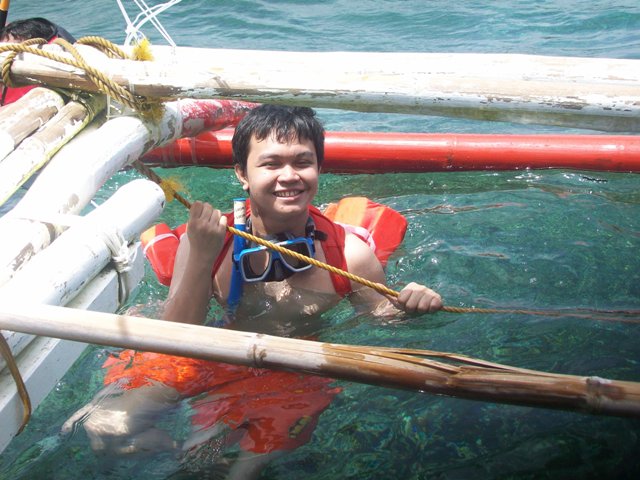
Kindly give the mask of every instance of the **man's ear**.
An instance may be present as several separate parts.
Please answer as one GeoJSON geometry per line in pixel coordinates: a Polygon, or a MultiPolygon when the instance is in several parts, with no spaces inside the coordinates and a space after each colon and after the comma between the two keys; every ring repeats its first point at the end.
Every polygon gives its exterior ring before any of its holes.
{"type": "Polygon", "coordinates": [[[249,189],[249,184],[246,176],[240,165],[236,164],[234,167],[235,174],[238,179],[240,182],[243,189],[243,190],[248,191],[249,189]]]}

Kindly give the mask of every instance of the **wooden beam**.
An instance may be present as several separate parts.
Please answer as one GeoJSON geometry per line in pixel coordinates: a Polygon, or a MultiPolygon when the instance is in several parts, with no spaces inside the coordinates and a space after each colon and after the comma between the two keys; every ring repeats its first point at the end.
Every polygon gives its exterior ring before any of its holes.
{"type": "Polygon", "coordinates": [[[27,137],[58,113],[64,104],[63,98],[57,93],[51,90],[42,88],[36,88],[31,90],[17,101],[0,109],[0,163],[8,155],[27,137]]]}
{"type": "Polygon", "coordinates": [[[54,240],[63,229],[50,224],[28,219],[49,214],[78,214],[100,188],[115,172],[134,161],[150,149],[184,136],[194,136],[208,129],[217,129],[236,124],[252,106],[244,103],[209,100],[182,100],[164,104],[164,115],[159,122],[146,121],[134,116],[122,116],[109,120],[95,130],[86,131],[93,123],[77,135],[55,155],[11,213],[0,218],[0,231],[9,231],[13,234],[3,240],[3,247],[0,251],[0,286],[7,282],[30,259],[54,240]]]}
{"type": "Polygon", "coordinates": [[[156,320],[152,319],[85,311],[56,306],[1,303],[0,308],[0,328],[51,337],[197,358],[262,368],[286,369],[357,382],[486,401],[581,411],[607,415],[640,417],[640,383],[548,373],[511,367],[457,355],[428,351],[332,344],[156,320]]]}
{"type": "MultiPolygon", "coordinates": [[[[79,47],[89,64],[104,72],[118,84],[130,87],[136,94],[167,99],[184,98],[231,98],[267,103],[292,104],[370,112],[406,113],[553,125],[611,131],[640,132],[640,60],[556,57],[512,54],[396,53],[351,52],[299,52],[152,47],[155,61],[147,62],[108,59],[85,46],[79,47]]],[[[16,82],[39,83],[65,88],[95,89],[81,71],[72,67],[61,66],[31,54],[21,54],[14,63],[11,72],[16,82]]]]}

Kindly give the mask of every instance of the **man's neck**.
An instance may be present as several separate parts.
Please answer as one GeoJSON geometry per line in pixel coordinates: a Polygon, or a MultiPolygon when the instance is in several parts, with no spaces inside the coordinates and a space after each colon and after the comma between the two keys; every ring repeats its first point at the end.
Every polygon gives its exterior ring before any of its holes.
{"type": "Polygon", "coordinates": [[[294,217],[290,217],[283,219],[265,219],[262,217],[255,215],[252,211],[251,218],[252,234],[263,237],[287,232],[297,236],[305,236],[308,216],[308,213],[294,217]]]}

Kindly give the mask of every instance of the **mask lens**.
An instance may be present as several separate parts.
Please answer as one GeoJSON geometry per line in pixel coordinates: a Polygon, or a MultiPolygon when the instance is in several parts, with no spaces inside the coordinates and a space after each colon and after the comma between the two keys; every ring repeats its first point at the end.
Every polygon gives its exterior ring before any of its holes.
{"type": "MultiPolygon", "coordinates": [[[[296,240],[281,242],[280,245],[288,249],[305,256],[310,257],[314,257],[313,245],[311,239],[296,239],[296,240]]],[[[304,261],[289,255],[284,254],[280,254],[280,257],[283,263],[290,269],[294,271],[303,271],[311,267],[312,265],[304,261]]]]}
{"type": "MultiPolygon", "coordinates": [[[[292,272],[300,272],[309,269],[312,265],[304,261],[288,255],[277,252],[273,252],[265,247],[261,246],[243,250],[237,258],[243,279],[247,282],[270,281],[265,279],[273,277],[271,270],[274,265],[274,260],[278,260],[280,264],[292,272]]],[[[313,245],[313,240],[309,238],[298,238],[296,239],[279,242],[278,245],[308,257],[313,257],[315,253],[313,245]]]]}
{"type": "Polygon", "coordinates": [[[271,252],[262,246],[258,248],[243,252],[240,257],[241,269],[244,279],[249,282],[254,281],[260,281],[266,276],[271,265],[271,252]]]}

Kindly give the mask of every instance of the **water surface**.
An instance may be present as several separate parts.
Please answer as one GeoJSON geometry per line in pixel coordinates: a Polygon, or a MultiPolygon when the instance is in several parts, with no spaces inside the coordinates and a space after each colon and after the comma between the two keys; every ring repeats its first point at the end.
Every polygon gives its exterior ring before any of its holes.
{"type": "MultiPolygon", "coordinates": [[[[640,181],[637,175],[556,170],[535,171],[322,176],[319,206],[347,195],[364,195],[398,209],[410,220],[407,237],[388,267],[389,285],[396,289],[413,280],[433,286],[451,306],[572,309],[589,308],[617,310],[640,309],[640,181]]],[[[640,473],[640,421],[434,396],[339,381],[344,390],[323,414],[311,442],[268,466],[262,479],[494,478],[498,479],[637,478],[640,473]]],[[[258,49],[510,53],[625,58],[640,58],[640,5],[622,1],[475,2],[361,1],[336,0],[325,2],[281,1],[184,1],[159,17],[178,45],[258,49]]],[[[355,317],[346,305],[328,315],[329,326],[319,335],[322,341],[417,348],[459,353],[491,361],[550,372],[640,381],[638,324],[566,317],[448,314],[382,321],[368,316],[355,317]]],[[[120,460],[105,459],[92,453],[82,429],[64,438],[57,437],[63,422],[101,388],[103,373],[100,367],[111,348],[90,347],[36,413],[32,422],[0,457],[0,478],[170,478],[180,467],[171,454],[120,460]]],[[[575,133],[579,130],[405,115],[374,114],[321,110],[319,114],[329,130],[504,133],[575,133]]],[[[77,36],[93,34],[121,41],[125,24],[115,2],[91,1],[11,5],[10,19],[39,15],[55,20],[77,36]]],[[[182,180],[191,198],[213,201],[226,210],[241,190],[231,171],[188,168],[159,172],[182,180]]],[[[152,311],[167,293],[148,272],[133,305],[151,305],[138,311],[152,311]]],[[[183,206],[170,203],[162,219],[173,226],[186,221],[183,206]]],[[[187,423],[187,408],[164,420],[179,436],[187,423]]],[[[136,175],[127,171],[110,181],[100,199],[136,175]]],[[[183,474],[182,478],[199,478],[200,473],[183,474]]],[[[153,42],[162,42],[158,35],[150,31],[153,42]]]]}

